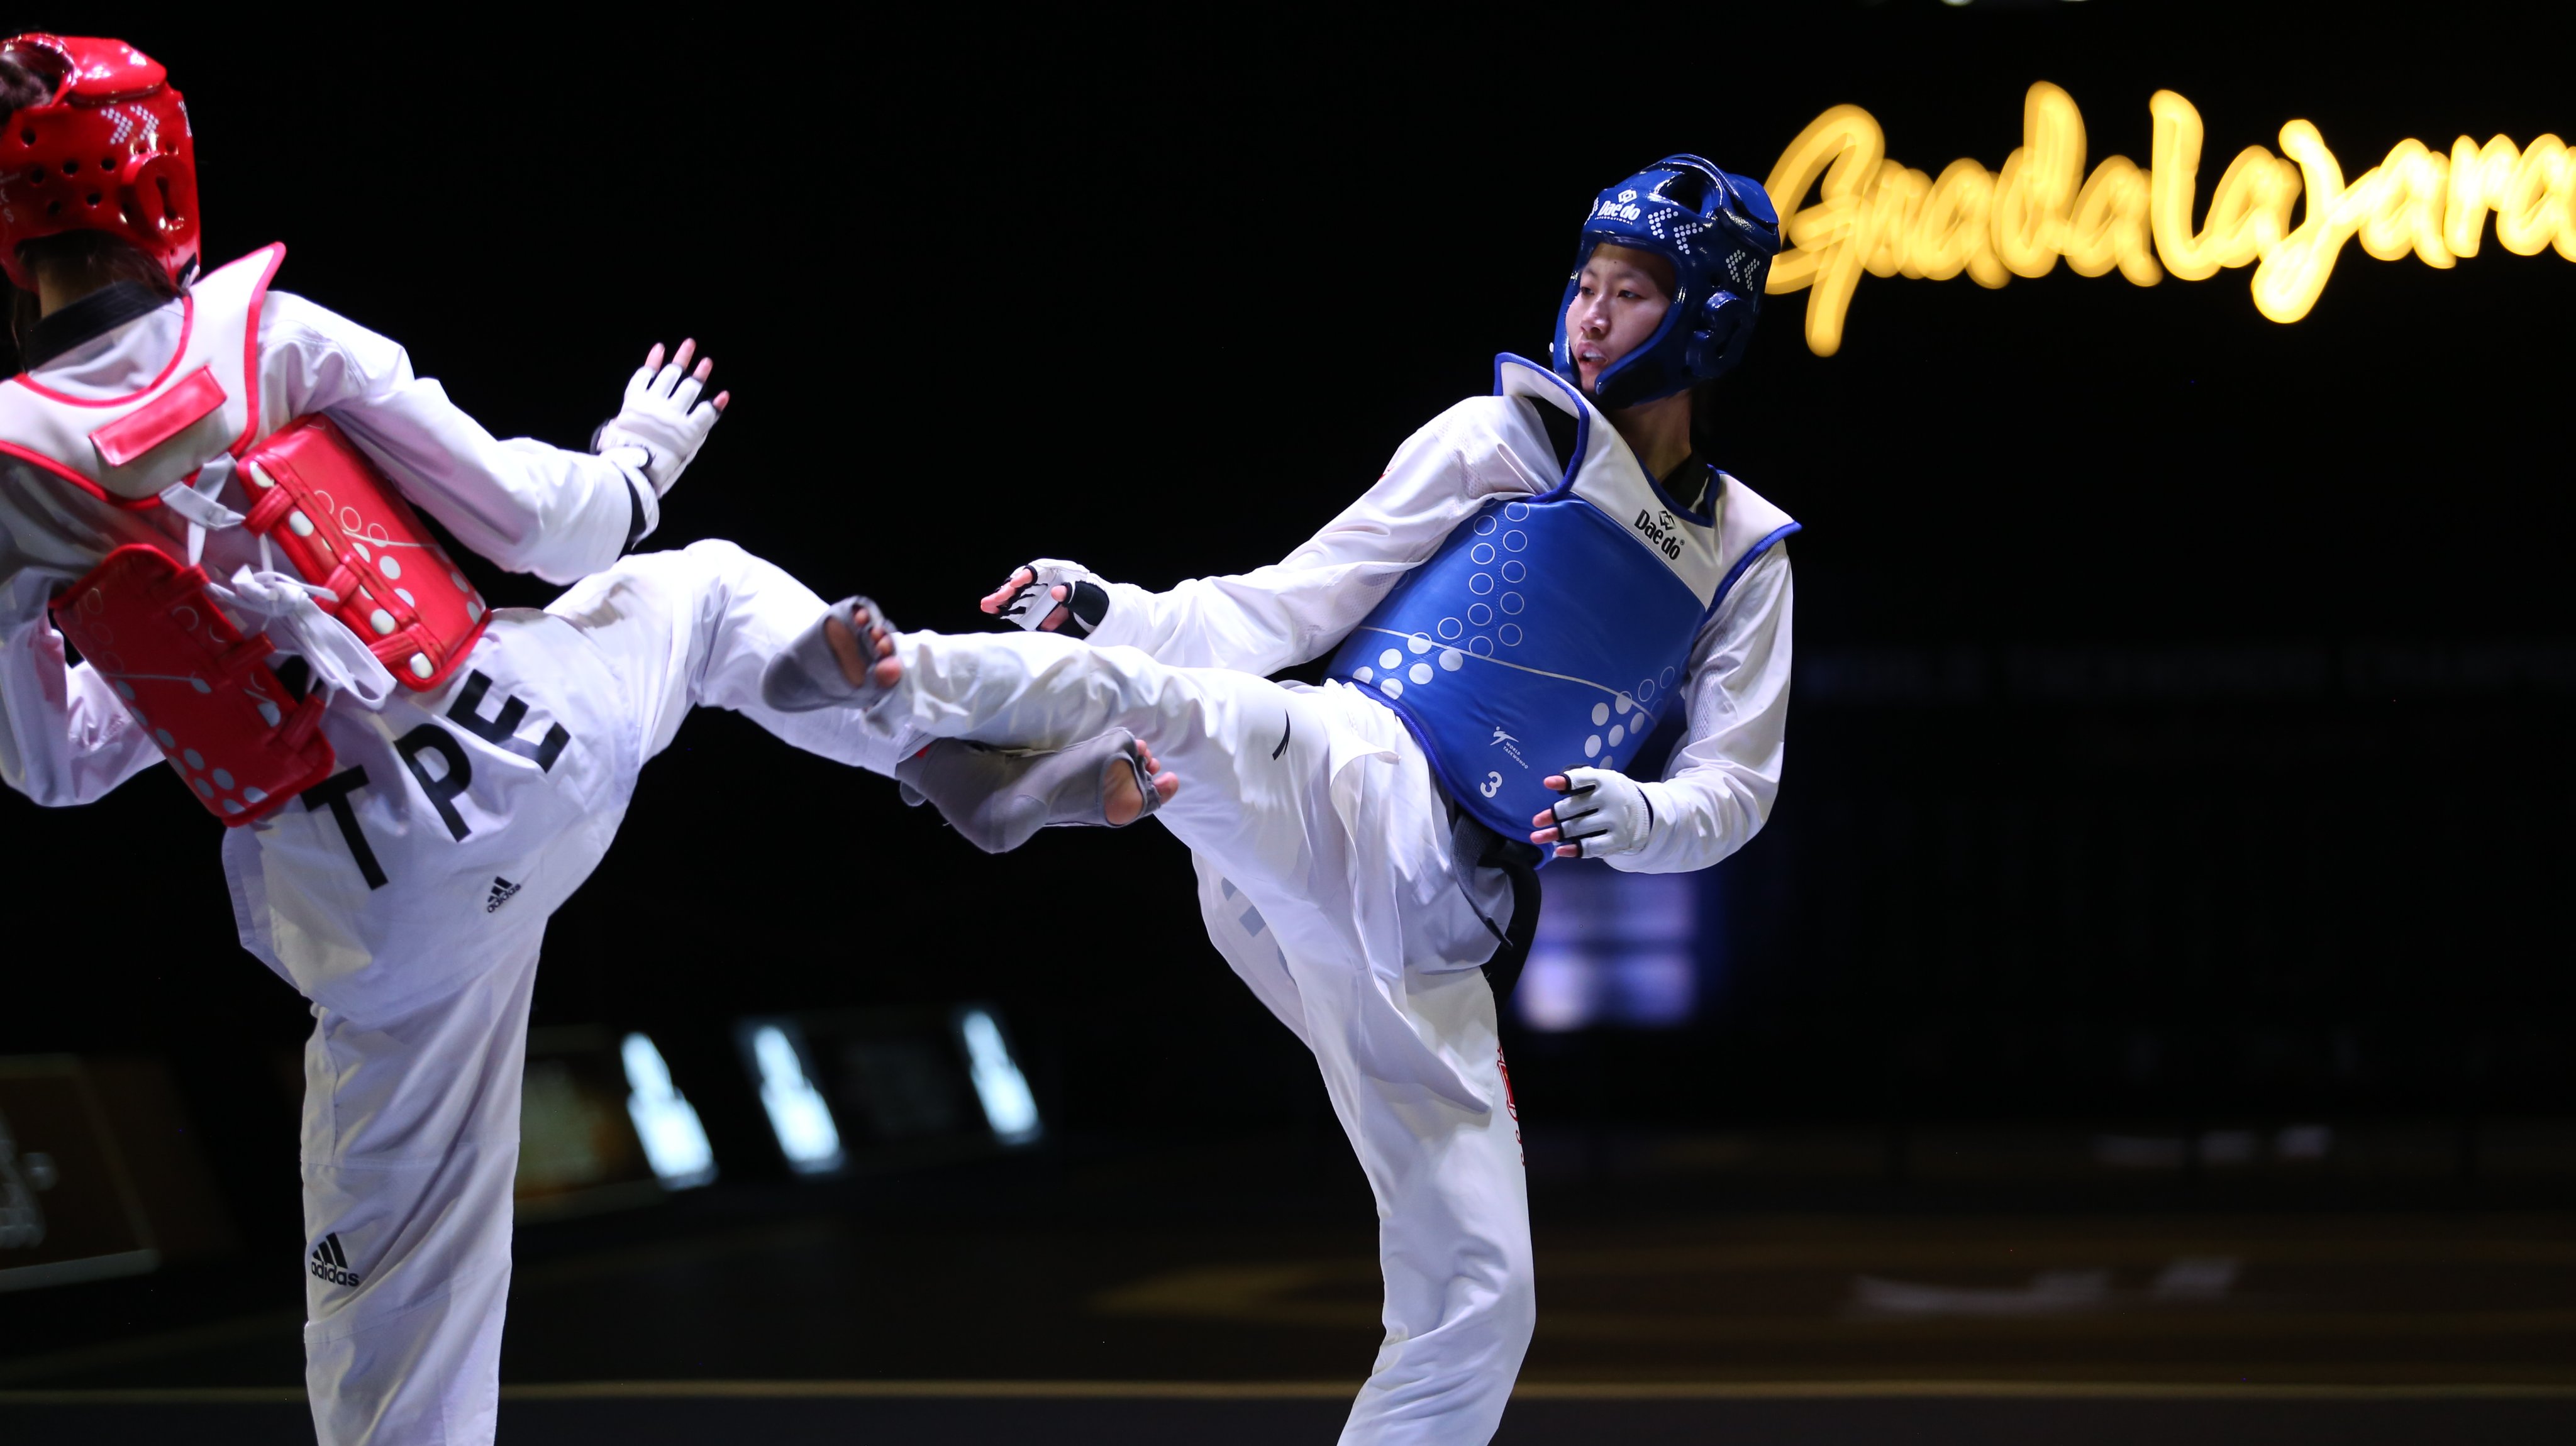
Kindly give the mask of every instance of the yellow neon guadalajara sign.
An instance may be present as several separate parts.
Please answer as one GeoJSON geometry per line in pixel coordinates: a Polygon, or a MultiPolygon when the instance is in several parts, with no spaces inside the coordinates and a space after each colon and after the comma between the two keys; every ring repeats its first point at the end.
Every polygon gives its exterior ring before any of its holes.
{"type": "Polygon", "coordinates": [[[2293,119],[2280,130],[2281,157],[2256,144],[2238,153],[2218,180],[2201,226],[2192,223],[2205,128],[2195,107],[2171,90],[2154,94],[2151,167],[2111,154],[2085,175],[2086,141],[2081,113],[2066,90],[2040,81],[2025,96],[2023,142],[1994,174],[1972,159],[1955,160],[1935,178],[1889,158],[1878,121],[1857,105],[1837,105],[1818,116],[1784,150],[1765,187],[1784,217],[1787,247],[1773,263],[1767,293],[1808,292],[1805,339],[1818,356],[1836,353],[1861,273],[1946,280],[1963,272],[1988,289],[2048,273],[2060,259],[2088,278],[2116,269],[2138,286],[2154,286],[2166,272],[2189,281],[2253,263],[2252,294],[2261,314],[2278,323],[2296,322],[2313,307],[2347,239],[2381,261],[2412,254],[2438,269],[2477,253],[2490,210],[2498,243],[2519,256],[2551,249],[2576,261],[2576,159],[2557,135],[2545,134],[2523,149],[2501,134],[2482,144],[2458,137],[2447,155],[2408,138],[2349,184],[2312,123],[2293,119]],[[2290,220],[2303,191],[2307,202],[2297,226],[2290,220]]]}

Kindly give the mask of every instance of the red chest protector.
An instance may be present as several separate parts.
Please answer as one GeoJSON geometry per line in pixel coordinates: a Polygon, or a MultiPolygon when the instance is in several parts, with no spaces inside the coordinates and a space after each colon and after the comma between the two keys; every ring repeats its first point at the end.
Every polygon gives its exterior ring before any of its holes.
{"type": "MultiPolygon", "coordinates": [[[[160,376],[130,395],[95,401],[53,391],[23,373],[0,386],[0,450],[47,471],[107,507],[160,509],[170,488],[186,486],[207,462],[229,453],[251,503],[242,525],[270,542],[294,573],[334,594],[323,608],[362,639],[400,685],[418,692],[437,688],[466,656],[489,618],[485,605],[383,472],[323,415],[308,415],[271,430],[262,428],[257,353],[260,307],[285,247],[275,244],[207,275],[191,289],[180,346],[160,376]]],[[[190,563],[184,543],[121,545],[53,600],[52,616],[65,637],[108,681],[213,814],[234,826],[261,818],[332,772],[334,754],[317,727],[325,699],[320,689],[296,702],[264,661],[276,650],[264,633],[245,634],[218,605],[203,567],[190,563]]]]}

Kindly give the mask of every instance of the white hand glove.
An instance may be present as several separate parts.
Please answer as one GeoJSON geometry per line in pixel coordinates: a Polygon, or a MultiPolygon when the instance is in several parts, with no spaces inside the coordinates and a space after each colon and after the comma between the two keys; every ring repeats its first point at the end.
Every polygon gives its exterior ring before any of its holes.
{"type": "Polygon", "coordinates": [[[697,454],[730,398],[723,392],[706,404],[698,400],[712,368],[712,359],[702,360],[693,371],[688,366],[695,349],[694,341],[684,341],[666,366],[658,343],[626,386],[621,412],[600,427],[593,440],[594,451],[604,455],[626,448],[643,455],[620,459],[645,476],[657,500],[668,492],[697,454]]]}
{"type": "Polygon", "coordinates": [[[1651,799],[1637,781],[1617,771],[1578,766],[1563,774],[1566,796],[1534,818],[1533,843],[1555,844],[1558,857],[1603,857],[1633,852],[1647,845],[1656,823],[1651,799]]]}
{"type": "Polygon", "coordinates": [[[998,589],[984,600],[985,611],[1008,620],[1025,630],[1059,631],[1077,638],[1088,637],[1103,621],[1110,602],[1105,579],[1077,563],[1060,559],[1039,558],[1019,569],[998,589]]]}

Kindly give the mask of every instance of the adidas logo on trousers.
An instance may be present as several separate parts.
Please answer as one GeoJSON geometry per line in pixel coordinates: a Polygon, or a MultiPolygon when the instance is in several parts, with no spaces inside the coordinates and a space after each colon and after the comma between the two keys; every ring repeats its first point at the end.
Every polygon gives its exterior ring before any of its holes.
{"type": "Polygon", "coordinates": [[[327,1235],[311,1250],[309,1272],[316,1278],[338,1285],[354,1287],[361,1283],[362,1277],[348,1268],[348,1262],[335,1232],[327,1235]]]}

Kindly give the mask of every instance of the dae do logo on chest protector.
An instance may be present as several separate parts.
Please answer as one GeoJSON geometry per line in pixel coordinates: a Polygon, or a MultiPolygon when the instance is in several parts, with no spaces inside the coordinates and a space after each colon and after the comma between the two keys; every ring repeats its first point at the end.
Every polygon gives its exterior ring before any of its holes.
{"type": "Polygon", "coordinates": [[[1570,412],[1578,420],[1573,455],[1557,463],[1532,413],[1502,438],[1539,475],[1561,469],[1560,484],[1540,494],[1491,500],[1467,519],[1346,638],[1328,676],[1364,689],[1404,718],[1451,797],[1506,839],[1525,836],[1530,817],[1555,800],[1543,778],[1577,765],[1616,769],[1678,702],[1693,642],[1746,566],[1797,526],[1770,504],[1723,475],[1699,512],[1662,492],[1596,408],[1544,366],[1508,354],[1497,359],[1497,395],[1570,412]]]}

